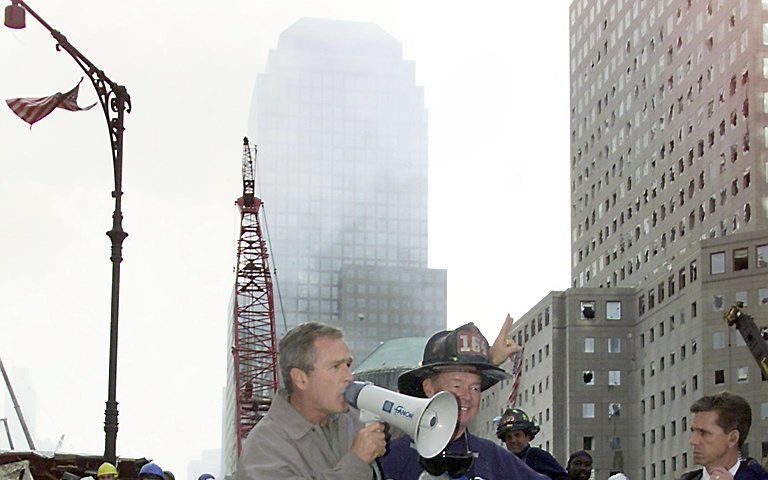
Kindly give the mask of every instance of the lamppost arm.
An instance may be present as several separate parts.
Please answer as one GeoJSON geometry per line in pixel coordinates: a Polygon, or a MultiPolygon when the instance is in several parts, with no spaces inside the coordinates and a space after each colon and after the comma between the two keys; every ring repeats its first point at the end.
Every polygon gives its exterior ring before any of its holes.
{"type": "MultiPolygon", "coordinates": [[[[11,0],[13,4],[21,6],[28,12],[47,30],[57,42],[56,49],[65,51],[69,54],[88,77],[93,85],[105,116],[110,135],[113,158],[113,162],[118,162],[118,144],[122,144],[122,136],[123,124],[119,118],[121,110],[127,113],[131,113],[131,103],[130,96],[125,87],[114,82],[100,69],[95,65],[67,40],[66,36],[51,26],[22,0],[11,0]]],[[[115,183],[117,193],[122,193],[119,188],[122,180],[116,174],[115,183]]]]}

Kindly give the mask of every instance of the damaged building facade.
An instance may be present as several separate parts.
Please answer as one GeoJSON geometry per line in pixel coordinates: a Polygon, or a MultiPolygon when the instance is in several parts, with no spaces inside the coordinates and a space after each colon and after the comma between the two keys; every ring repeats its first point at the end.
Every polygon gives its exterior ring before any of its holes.
{"type": "Polygon", "coordinates": [[[768,324],[768,2],[757,0],[574,0],[570,5],[571,143],[571,289],[551,293],[514,324],[514,335],[525,347],[522,380],[513,400],[506,382],[486,395],[474,430],[494,439],[493,419],[513,402],[536,419],[543,429],[533,443],[549,450],[563,463],[573,450],[588,449],[595,458],[593,478],[604,478],[614,469],[641,480],[671,478],[695,467],[689,440],[690,406],[699,397],[727,389],[749,399],[754,421],[743,454],[759,459],[768,457],[768,384],[738,332],[723,321],[723,311],[740,301],[760,328],[768,324]]]}

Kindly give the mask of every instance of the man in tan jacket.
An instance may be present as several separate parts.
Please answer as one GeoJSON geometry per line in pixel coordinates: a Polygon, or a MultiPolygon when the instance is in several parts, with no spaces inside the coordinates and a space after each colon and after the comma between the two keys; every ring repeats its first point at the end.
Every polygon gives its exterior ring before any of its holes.
{"type": "Polygon", "coordinates": [[[276,395],[268,413],[254,428],[244,442],[237,469],[237,480],[289,480],[306,479],[329,480],[371,480],[373,473],[370,463],[387,451],[384,425],[376,422],[362,428],[356,413],[349,412],[349,407],[343,396],[344,391],[353,378],[350,368],[352,359],[340,329],[320,323],[308,322],[297,326],[286,333],[279,343],[279,365],[285,388],[276,395]]]}

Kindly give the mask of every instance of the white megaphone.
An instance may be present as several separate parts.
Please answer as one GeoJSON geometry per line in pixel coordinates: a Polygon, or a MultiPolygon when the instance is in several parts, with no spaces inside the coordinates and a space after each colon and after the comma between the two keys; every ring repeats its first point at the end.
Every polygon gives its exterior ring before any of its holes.
{"type": "Polygon", "coordinates": [[[398,393],[367,383],[355,381],[349,384],[344,393],[345,399],[351,406],[360,410],[360,420],[365,423],[381,421],[391,424],[404,431],[412,438],[419,455],[425,458],[432,458],[439,454],[451,440],[456,428],[458,417],[458,403],[453,394],[443,391],[430,398],[417,398],[398,393]]]}

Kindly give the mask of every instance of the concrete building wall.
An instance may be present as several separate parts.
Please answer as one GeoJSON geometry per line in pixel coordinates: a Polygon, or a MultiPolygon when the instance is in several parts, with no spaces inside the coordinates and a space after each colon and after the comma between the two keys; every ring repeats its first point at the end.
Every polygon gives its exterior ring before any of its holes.
{"type": "MultiPolygon", "coordinates": [[[[633,353],[627,364],[633,397],[625,410],[632,420],[624,461],[629,478],[671,478],[693,468],[688,436],[691,403],[701,396],[728,389],[745,396],[753,407],[753,428],[747,454],[757,457],[768,455],[763,410],[768,410],[768,382],[761,381],[756,365],[737,332],[723,324],[722,311],[736,301],[746,299],[748,309],[759,323],[765,323],[760,291],[768,303],[765,274],[759,265],[758,248],[768,242],[766,206],[766,120],[768,4],[759,0],[707,1],[688,0],[632,1],[574,0],[570,5],[572,287],[632,287],[635,322],[626,331],[633,353]],[[712,273],[713,253],[715,265],[724,267],[723,273],[712,273]]],[[[605,427],[599,434],[608,439],[605,427]]]]}

